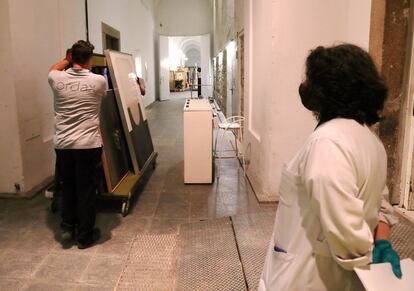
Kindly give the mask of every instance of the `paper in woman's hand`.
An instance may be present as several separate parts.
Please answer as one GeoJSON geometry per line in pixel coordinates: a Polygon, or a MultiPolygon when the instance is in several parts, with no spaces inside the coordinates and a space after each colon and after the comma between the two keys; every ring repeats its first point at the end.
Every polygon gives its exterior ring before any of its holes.
{"type": "Polygon", "coordinates": [[[414,261],[410,259],[401,260],[402,278],[398,279],[394,274],[390,263],[372,264],[368,266],[354,269],[359,278],[367,291],[412,291],[414,287],[414,261]]]}

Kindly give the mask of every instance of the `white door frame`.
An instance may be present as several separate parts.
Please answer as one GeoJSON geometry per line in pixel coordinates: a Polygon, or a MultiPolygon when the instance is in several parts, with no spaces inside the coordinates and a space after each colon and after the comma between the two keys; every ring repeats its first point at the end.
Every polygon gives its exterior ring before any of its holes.
{"type": "MultiPolygon", "coordinates": [[[[402,133],[400,137],[403,141],[402,157],[402,161],[401,165],[402,169],[401,173],[400,194],[401,192],[399,206],[409,210],[414,210],[414,198],[412,193],[414,189],[412,182],[414,178],[413,164],[414,146],[414,77],[414,48],[413,44],[414,36],[414,17],[410,17],[407,46],[407,58],[405,64],[404,93],[404,99],[402,107],[403,114],[402,133]]],[[[410,11],[414,13],[414,3],[411,3],[410,11]]]]}
{"type": "Polygon", "coordinates": [[[169,37],[167,36],[160,35],[159,38],[159,83],[160,101],[170,100],[169,75],[169,65],[170,67],[169,58],[169,37]]]}

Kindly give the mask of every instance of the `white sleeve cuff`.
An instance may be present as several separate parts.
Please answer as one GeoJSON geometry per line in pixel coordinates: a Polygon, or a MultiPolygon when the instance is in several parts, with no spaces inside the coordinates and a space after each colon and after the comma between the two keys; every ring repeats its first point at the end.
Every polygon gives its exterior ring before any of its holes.
{"type": "Polygon", "coordinates": [[[343,259],[336,256],[334,256],[334,259],[343,269],[351,271],[356,267],[365,266],[370,264],[371,262],[371,250],[369,253],[364,256],[352,259],[343,259]]]}

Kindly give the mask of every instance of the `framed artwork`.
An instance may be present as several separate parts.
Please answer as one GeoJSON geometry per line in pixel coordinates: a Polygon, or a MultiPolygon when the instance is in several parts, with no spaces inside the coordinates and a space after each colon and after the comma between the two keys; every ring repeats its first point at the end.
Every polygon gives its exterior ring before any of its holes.
{"type": "Polygon", "coordinates": [[[103,98],[101,103],[100,126],[103,143],[103,155],[102,159],[105,178],[107,187],[109,192],[113,192],[116,188],[128,174],[131,168],[131,162],[125,135],[113,90],[109,90],[103,98]]]}
{"type": "Polygon", "coordinates": [[[137,77],[134,65],[134,60],[132,55],[110,50],[105,50],[105,53],[112,82],[122,124],[125,134],[126,141],[131,159],[132,167],[135,173],[139,174],[154,151],[153,143],[151,137],[145,112],[145,107],[143,101],[136,79],[137,77]]]}

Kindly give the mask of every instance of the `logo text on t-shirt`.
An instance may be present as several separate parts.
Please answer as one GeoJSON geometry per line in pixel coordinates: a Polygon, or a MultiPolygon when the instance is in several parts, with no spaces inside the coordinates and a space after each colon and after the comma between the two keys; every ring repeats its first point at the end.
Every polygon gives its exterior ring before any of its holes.
{"type": "Polygon", "coordinates": [[[71,82],[65,83],[60,81],[56,83],[56,90],[60,91],[65,90],[75,92],[80,91],[84,91],[93,90],[95,89],[95,85],[93,84],[87,84],[83,83],[83,85],[80,81],[76,82],[71,82]]]}

